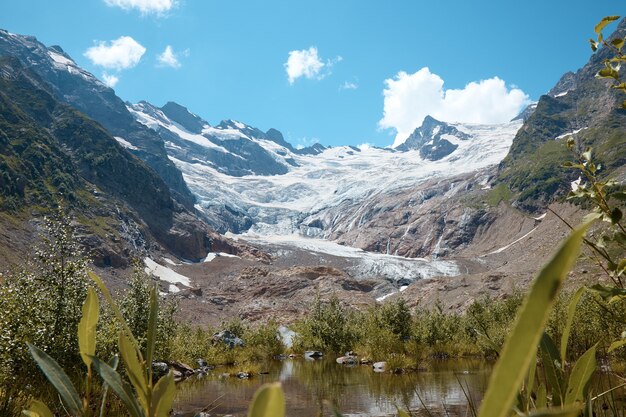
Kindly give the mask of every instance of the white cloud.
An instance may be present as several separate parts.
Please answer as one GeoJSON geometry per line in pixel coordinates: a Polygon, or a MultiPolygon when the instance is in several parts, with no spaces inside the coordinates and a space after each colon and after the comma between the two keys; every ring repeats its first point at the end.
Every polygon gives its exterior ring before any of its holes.
{"type": "MultiPolygon", "coordinates": [[[[167,45],[165,49],[162,53],[158,55],[157,60],[160,66],[166,66],[174,68],[180,68],[181,64],[178,58],[177,54],[175,54],[171,46],[167,45]]],[[[189,52],[187,50],[182,53],[185,55],[189,52]]]]}
{"type": "Polygon", "coordinates": [[[125,10],[135,9],[139,10],[143,14],[147,14],[151,13],[162,14],[172,9],[177,3],[175,0],[105,0],[105,2],[108,6],[119,7],[125,10]]]}
{"type": "Polygon", "coordinates": [[[308,49],[290,51],[287,62],[284,64],[288,77],[289,84],[292,84],[299,78],[303,77],[309,79],[322,79],[329,75],[333,65],[343,60],[340,55],[333,59],[325,62],[319,57],[317,48],[313,46],[308,49]]]}
{"type": "Polygon", "coordinates": [[[319,143],[319,139],[315,137],[308,138],[306,137],[300,137],[302,138],[297,138],[295,141],[295,148],[297,149],[301,149],[312,146],[318,143],[319,143]]]}
{"type": "Polygon", "coordinates": [[[353,82],[346,81],[340,86],[340,90],[355,90],[359,88],[359,86],[357,83],[353,82]]]}
{"type": "Polygon", "coordinates": [[[105,85],[109,87],[114,88],[115,86],[119,81],[119,77],[114,75],[111,75],[105,72],[101,75],[105,85]]]}
{"type": "Polygon", "coordinates": [[[89,48],[84,54],[95,65],[110,69],[121,70],[131,68],[137,65],[146,51],[145,48],[131,37],[127,36],[123,36],[108,43],[102,41],[97,43],[97,45],[89,48]]]}
{"type": "Polygon", "coordinates": [[[516,116],[529,101],[529,97],[521,89],[513,87],[508,88],[503,80],[497,77],[469,83],[462,89],[444,89],[444,80],[426,67],[412,74],[401,71],[392,79],[385,80],[384,99],[384,114],[378,125],[383,128],[393,128],[397,132],[393,147],[400,145],[414,130],[421,125],[425,116],[430,115],[439,120],[450,122],[482,123],[486,124],[507,122],[516,116]]]}

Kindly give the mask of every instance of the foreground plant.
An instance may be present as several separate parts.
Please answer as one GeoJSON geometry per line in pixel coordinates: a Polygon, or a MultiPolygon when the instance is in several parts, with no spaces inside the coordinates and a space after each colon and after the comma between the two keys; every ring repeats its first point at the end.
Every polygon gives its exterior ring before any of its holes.
{"type": "MultiPolygon", "coordinates": [[[[98,296],[91,287],[83,306],[83,312],[78,331],[80,355],[87,368],[85,393],[82,398],[61,366],[51,357],[33,345],[29,345],[30,352],[42,371],[57,391],[69,415],[84,417],[95,415],[95,409],[99,410],[99,415],[104,416],[108,387],[118,396],[127,412],[133,417],[166,417],[170,412],[175,393],[174,377],[171,372],[154,382],[152,372],[152,362],[156,341],[158,306],[156,287],[152,287],[150,294],[150,304],[145,353],[141,351],[140,345],[103,282],[94,274],[90,272],[89,276],[93,280],[114,313],[122,329],[119,333],[118,346],[131,387],[117,370],[117,357],[108,363],[95,357],[96,341],[96,330],[99,314],[98,296]],[[91,395],[92,379],[92,368],[100,375],[106,387],[98,408],[91,395]]],[[[33,417],[53,417],[53,413],[43,402],[35,400],[24,414],[33,417]]]]}

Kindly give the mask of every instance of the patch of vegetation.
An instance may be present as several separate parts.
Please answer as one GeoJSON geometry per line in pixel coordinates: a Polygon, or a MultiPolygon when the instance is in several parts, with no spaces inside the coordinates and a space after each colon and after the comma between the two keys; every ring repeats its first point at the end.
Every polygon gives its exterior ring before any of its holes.
{"type": "Polygon", "coordinates": [[[501,202],[509,203],[512,196],[512,194],[510,190],[506,184],[500,183],[493,188],[487,192],[484,198],[486,203],[491,207],[496,207],[501,202]]]}

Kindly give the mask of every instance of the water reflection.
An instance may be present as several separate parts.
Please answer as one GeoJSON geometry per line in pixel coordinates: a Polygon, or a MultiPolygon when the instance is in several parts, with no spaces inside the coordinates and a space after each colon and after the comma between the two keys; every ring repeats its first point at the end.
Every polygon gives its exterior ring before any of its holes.
{"type": "Polygon", "coordinates": [[[374,373],[370,366],[345,367],[330,359],[307,361],[300,359],[289,359],[281,362],[277,361],[266,364],[265,369],[270,373],[247,380],[241,380],[231,377],[219,377],[229,369],[217,368],[211,375],[196,381],[188,381],[180,384],[175,409],[185,416],[192,416],[201,410],[210,410],[211,416],[245,416],[250,401],[256,389],[265,382],[281,381],[286,394],[288,416],[307,417],[332,416],[333,405],[347,417],[374,416],[378,417],[395,415],[396,405],[418,412],[424,408],[422,402],[436,415],[466,415],[467,399],[463,389],[478,403],[487,384],[492,365],[482,360],[460,360],[427,363],[425,371],[400,375],[374,373]]]}

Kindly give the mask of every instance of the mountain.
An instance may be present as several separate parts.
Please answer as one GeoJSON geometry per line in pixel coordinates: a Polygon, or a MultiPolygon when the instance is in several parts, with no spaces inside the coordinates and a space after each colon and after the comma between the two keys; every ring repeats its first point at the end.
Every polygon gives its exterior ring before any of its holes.
{"type": "Polygon", "coordinates": [[[175,199],[189,209],[193,210],[194,199],[180,173],[169,160],[161,139],[154,132],[137,122],[127,109],[125,103],[108,87],[91,74],[78,66],[59,46],[46,47],[34,37],[13,34],[0,28],[0,56],[9,56],[17,59],[26,67],[33,71],[47,84],[51,94],[56,99],[73,107],[99,123],[112,135],[132,144],[133,147],[128,149],[147,163],[168,185],[175,199]]]}
{"type": "MultiPolygon", "coordinates": [[[[163,109],[143,102],[129,107],[137,119],[160,134],[171,159],[182,172],[198,202],[197,206],[211,226],[222,232],[257,234],[262,236],[300,234],[311,237],[336,239],[343,243],[379,252],[415,256],[430,253],[435,245],[425,245],[423,250],[408,249],[418,234],[401,232],[402,239],[395,239],[396,229],[406,229],[408,224],[418,221],[418,206],[437,195],[449,196],[453,188],[461,191],[459,176],[477,178],[476,188],[488,186],[490,175],[483,172],[484,168],[493,168],[505,157],[515,134],[522,124],[521,120],[499,125],[448,124],[428,117],[400,149],[358,148],[345,146],[325,149],[321,146],[314,152],[293,149],[275,130],[265,132],[237,121],[223,121],[214,128],[204,121],[201,133],[194,133],[166,115],[163,109]],[[416,209],[415,219],[382,228],[375,224],[396,218],[395,210],[408,202],[416,209]],[[261,160],[271,160],[283,168],[272,175],[254,165],[261,160]],[[238,151],[231,143],[234,139],[256,149],[254,154],[238,151]],[[442,154],[444,143],[453,147],[442,154]],[[242,174],[243,163],[249,170],[242,174]]],[[[436,242],[441,235],[430,233],[436,242]]]]}
{"type": "MultiPolygon", "coordinates": [[[[513,192],[512,203],[528,211],[540,211],[556,197],[564,195],[570,182],[579,176],[576,172],[562,168],[563,162],[574,159],[565,146],[568,137],[574,137],[580,149],[592,147],[594,151],[594,159],[602,165],[601,176],[611,176],[623,180],[626,173],[626,110],[619,108],[626,95],[610,87],[611,81],[595,77],[598,71],[604,67],[603,61],[612,55],[606,48],[600,48],[597,53],[593,54],[587,64],[577,71],[564,74],[556,85],[545,95],[541,96],[533,113],[526,121],[514,139],[509,153],[500,165],[496,181],[508,187],[513,192]]],[[[609,39],[626,37],[626,20],[622,20],[609,39]]]]}
{"type": "Polygon", "coordinates": [[[28,66],[15,57],[0,57],[0,180],[0,227],[3,237],[12,243],[4,242],[0,251],[0,258],[6,261],[16,260],[29,253],[29,237],[35,234],[40,217],[61,201],[75,216],[84,243],[90,250],[96,266],[127,266],[132,257],[159,250],[184,259],[203,259],[209,251],[219,248],[223,251],[238,251],[237,247],[213,232],[192,213],[174,199],[168,186],[149,166],[131,153],[101,125],[76,109],[58,100],[51,85],[28,66]]]}
{"type": "Polygon", "coordinates": [[[459,141],[465,141],[472,138],[469,134],[459,130],[454,125],[438,121],[430,116],[426,116],[421,126],[417,128],[403,143],[395,148],[397,151],[405,151],[413,149],[419,150],[421,157],[430,160],[439,160],[449,155],[457,149],[459,145],[459,141]]]}

